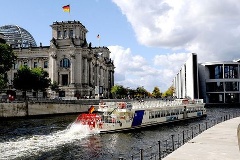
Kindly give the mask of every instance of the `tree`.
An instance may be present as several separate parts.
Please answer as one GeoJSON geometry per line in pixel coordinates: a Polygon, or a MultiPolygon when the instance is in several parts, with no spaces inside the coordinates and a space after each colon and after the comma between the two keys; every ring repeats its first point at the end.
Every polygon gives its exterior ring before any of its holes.
{"type": "Polygon", "coordinates": [[[59,91],[59,87],[57,82],[56,81],[52,81],[54,82],[50,85],[51,90],[57,92],[59,91]]]}
{"type": "Polygon", "coordinates": [[[38,93],[38,91],[45,91],[50,85],[51,80],[48,77],[48,73],[41,68],[39,67],[35,68],[34,67],[31,71],[31,72],[33,75],[33,82],[35,82],[35,85],[32,86],[32,89],[38,93]]]}
{"type": "Polygon", "coordinates": [[[7,74],[6,74],[12,67],[16,59],[16,57],[11,47],[7,44],[6,45],[6,41],[0,38],[0,89],[6,88],[7,86],[7,74]]]}
{"type": "Polygon", "coordinates": [[[116,85],[111,88],[111,92],[114,96],[116,98],[122,98],[126,96],[127,94],[127,89],[125,88],[121,85],[116,85]]]}
{"type": "Polygon", "coordinates": [[[21,66],[17,72],[16,75],[13,80],[13,84],[14,88],[25,92],[28,90],[29,90],[33,89],[34,79],[33,75],[29,67],[25,66],[21,66]]]}
{"type": "Polygon", "coordinates": [[[30,90],[39,91],[43,91],[50,86],[50,80],[48,77],[48,73],[41,68],[35,68],[31,70],[29,67],[25,66],[21,66],[16,75],[14,78],[13,82],[14,88],[24,91],[26,95],[26,91],[30,90]]]}
{"type": "Polygon", "coordinates": [[[160,89],[158,87],[154,87],[154,89],[152,93],[152,95],[156,98],[162,97],[161,96],[160,89]]]}
{"type": "Polygon", "coordinates": [[[145,98],[145,96],[149,95],[148,91],[142,86],[143,87],[137,87],[136,92],[138,97],[145,98]]]}
{"type": "Polygon", "coordinates": [[[175,93],[175,88],[172,86],[168,88],[168,90],[163,93],[163,97],[173,96],[174,91],[175,93]]]}
{"type": "Polygon", "coordinates": [[[0,74],[0,89],[3,89],[7,87],[7,83],[6,76],[5,76],[2,74],[0,74]]]}

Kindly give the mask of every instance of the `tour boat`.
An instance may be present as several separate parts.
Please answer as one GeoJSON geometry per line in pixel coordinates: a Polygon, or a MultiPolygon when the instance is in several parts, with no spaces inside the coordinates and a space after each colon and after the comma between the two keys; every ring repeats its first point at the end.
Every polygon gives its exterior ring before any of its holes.
{"type": "Polygon", "coordinates": [[[79,123],[83,125],[87,125],[92,130],[96,130],[102,133],[114,132],[128,130],[145,127],[166,123],[167,123],[205,116],[206,116],[206,110],[204,107],[205,105],[201,99],[194,100],[182,99],[178,99],[173,101],[156,101],[134,102],[107,102],[103,103],[103,102],[96,106],[91,106],[89,109],[89,113],[83,113],[78,116],[75,123],[79,123]],[[96,110],[98,112],[92,112],[96,110]]]}

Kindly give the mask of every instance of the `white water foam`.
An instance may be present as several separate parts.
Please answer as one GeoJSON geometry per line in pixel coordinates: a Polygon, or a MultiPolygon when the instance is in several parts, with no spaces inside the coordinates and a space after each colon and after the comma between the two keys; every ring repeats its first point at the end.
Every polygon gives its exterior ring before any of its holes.
{"type": "Polygon", "coordinates": [[[90,130],[88,126],[73,123],[69,125],[67,129],[53,133],[49,135],[35,135],[32,137],[27,139],[25,138],[20,138],[18,139],[13,141],[5,142],[0,143],[0,158],[1,160],[8,159],[6,160],[13,159],[20,157],[27,157],[31,156],[38,155],[39,152],[44,152],[56,149],[59,146],[64,144],[73,142],[74,140],[78,140],[93,134],[99,133],[99,131],[95,130],[90,130]]]}

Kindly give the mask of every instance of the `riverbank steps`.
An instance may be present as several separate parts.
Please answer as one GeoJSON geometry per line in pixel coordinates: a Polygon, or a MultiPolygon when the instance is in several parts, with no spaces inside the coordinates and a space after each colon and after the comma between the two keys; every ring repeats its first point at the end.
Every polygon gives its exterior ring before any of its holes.
{"type": "Polygon", "coordinates": [[[163,160],[218,160],[240,160],[240,117],[238,117],[233,119],[225,121],[214,126],[205,131],[191,140],[186,143],[182,146],[164,158],[163,160]]]}

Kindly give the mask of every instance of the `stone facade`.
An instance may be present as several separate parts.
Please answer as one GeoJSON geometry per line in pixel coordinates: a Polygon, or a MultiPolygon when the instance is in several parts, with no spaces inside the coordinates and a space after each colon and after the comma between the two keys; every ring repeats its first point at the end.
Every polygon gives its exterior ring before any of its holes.
{"type": "MultiPolygon", "coordinates": [[[[14,67],[8,74],[10,85],[20,65],[27,65],[31,68],[37,67],[41,67],[49,73],[49,77],[52,82],[56,81],[60,88],[59,96],[64,97],[93,97],[100,94],[102,96],[107,98],[110,97],[110,92],[111,88],[114,84],[114,66],[113,62],[110,58],[110,50],[106,47],[92,47],[90,42],[88,44],[86,39],[87,29],[79,21],[64,21],[60,22],[55,22],[51,25],[52,31],[52,39],[50,42],[50,46],[41,46],[37,47],[19,48],[14,48],[14,51],[17,55],[18,59],[14,67]],[[99,87],[102,92],[94,92],[99,91],[99,87]]],[[[57,96],[53,91],[49,90],[47,94],[57,96]]]]}

